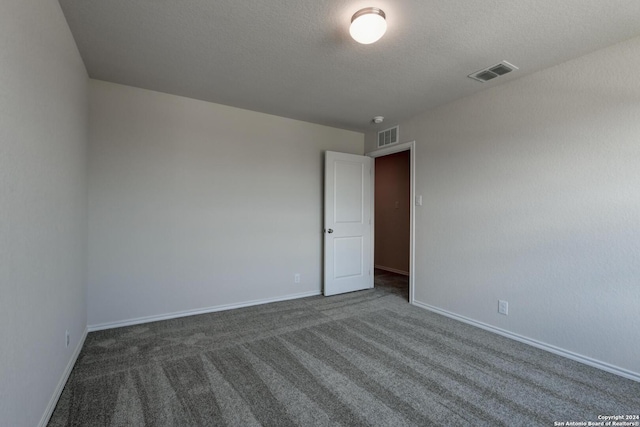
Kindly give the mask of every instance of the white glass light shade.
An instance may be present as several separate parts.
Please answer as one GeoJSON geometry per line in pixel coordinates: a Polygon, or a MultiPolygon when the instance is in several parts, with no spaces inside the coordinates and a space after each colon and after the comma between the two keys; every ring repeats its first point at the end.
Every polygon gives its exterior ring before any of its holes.
{"type": "Polygon", "coordinates": [[[353,39],[362,44],[370,44],[375,42],[383,36],[387,28],[386,17],[383,11],[377,8],[371,7],[369,8],[361,9],[353,15],[350,29],[350,33],[353,39]]]}

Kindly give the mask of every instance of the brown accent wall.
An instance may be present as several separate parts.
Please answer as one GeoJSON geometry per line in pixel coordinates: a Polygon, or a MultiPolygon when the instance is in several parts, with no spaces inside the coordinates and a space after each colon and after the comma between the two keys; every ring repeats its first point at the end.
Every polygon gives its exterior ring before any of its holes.
{"type": "Polygon", "coordinates": [[[409,273],[410,220],[410,151],[405,151],[375,159],[375,266],[403,272],[409,273]]]}

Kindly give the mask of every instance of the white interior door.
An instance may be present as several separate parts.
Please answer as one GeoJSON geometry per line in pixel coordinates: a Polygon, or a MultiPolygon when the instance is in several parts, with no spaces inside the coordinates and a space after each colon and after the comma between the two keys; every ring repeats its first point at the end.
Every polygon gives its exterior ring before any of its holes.
{"type": "Polygon", "coordinates": [[[325,182],[324,249],[324,295],[326,296],[365,289],[373,288],[371,207],[372,195],[372,161],[370,157],[327,151],[325,157],[325,182]]]}

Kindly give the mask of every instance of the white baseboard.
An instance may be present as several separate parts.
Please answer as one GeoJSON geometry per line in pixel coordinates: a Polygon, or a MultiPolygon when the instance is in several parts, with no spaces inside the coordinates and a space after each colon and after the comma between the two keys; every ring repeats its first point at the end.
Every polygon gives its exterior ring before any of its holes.
{"type": "Polygon", "coordinates": [[[481,322],[441,309],[437,307],[414,300],[413,305],[427,310],[462,322],[503,336],[532,346],[575,361],[639,382],[640,382],[640,374],[626,369],[622,368],[552,345],[533,339],[481,322]]]}
{"type": "Polygon", "coordinates": [[[46,409],[38,425],[40,427],[46,427],[54,411],[59,399],[71,373],[86,339],[88,331],[86,327],[61,377],[57,385],[46,409]]]}
{"type": "Polygon", "coordinates": [[[190,316],[195,315],[204,314],[241,308],[264,304],[320,295],[322,293],[319,291],[313,291],[295,294],[291,294],[279,297],[258,300],[254,300],[240,303],[229,304],[203,308],[143,317],[124,320],[122,321],[110,322],[93,325],[88,325],[88,331],[91,332],[122,327],[135,325],[190,316]]]}
{"type": "Polygon", "coordinates": [[[409,276],[409,272],[384,266],[378,265],[374,265],[375,269],[378,269],[394,273],[406,276],[409,276]]]}

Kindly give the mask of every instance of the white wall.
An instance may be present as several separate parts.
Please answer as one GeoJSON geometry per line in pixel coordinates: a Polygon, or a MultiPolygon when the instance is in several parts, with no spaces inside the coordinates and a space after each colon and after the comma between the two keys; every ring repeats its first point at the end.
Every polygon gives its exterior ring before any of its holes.
{"type": "Polygon", "coordinates": [[[88,300],[89,325],[96,326],[146,317],[315,292],[321,290],[322,218],[322,181],[323,151],[330,150],[362,154],[365,136],[361,134],[145,90],[92,80],[90,84],[90,130],[89,277],[88,300]],[[294,273],[301,274],[301,284],[294,284],[294,273]]]}
{"type": "MultiPolygon", "coordinates": [[[[403,140],[416,140],[416,194],[424,195],[424,206],[416,208],[416,301],[423,303],[640,374],[640,317],[637,310],[640,299],[640,77],[640,37],[493,88],[399,123],[403,140]],[[507,317],[497,314],[498,299],[508,300],[510,313],[507,317]]],[[[366,148],[374,150],[375,135],[366,134],[366,148]]]]}
{"type": "Polygon", "coordinates": [[[0,426],[35,426],[40,422],[53,398],[86,328],[86,259],[85,255],[87,231],[86,156],[87,130],[87,75],[57,0],[3,0],[0,4],[0,426]],[[65,348],[65,329],[71,332],[71,345],[65,348]]]}

